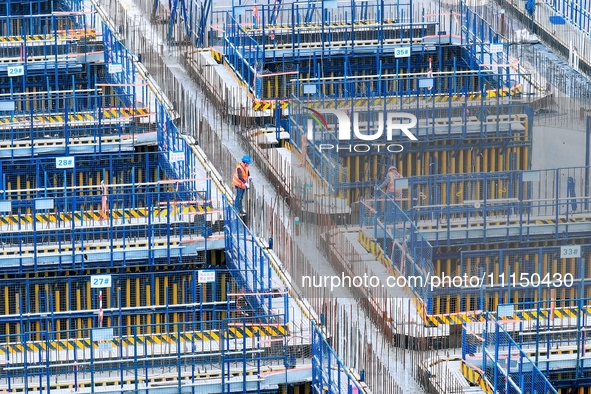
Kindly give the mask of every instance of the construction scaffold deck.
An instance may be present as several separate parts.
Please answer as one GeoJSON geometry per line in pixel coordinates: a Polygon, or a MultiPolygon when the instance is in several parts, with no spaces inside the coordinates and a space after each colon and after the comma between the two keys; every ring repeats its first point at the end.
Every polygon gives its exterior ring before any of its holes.
{"type": "MultiPolygon", "coordinates": [[[[25,393],[153,391],[170,390],[208,393],[249,392],[362,392],[362,386],[330,348],[325,328],[314,323],[318,318],[294,293],[273,252],[258,240],[227,201],[234,199],[193,139],[180,129],[176,114],[137,56],[127,50],[113,24],[95,1],[62,0],[8,1],[0,5],[0,168],[0,265],[4,271],[0,278],[0,294],[5,301],[0,308],[0,390],[25,393]]],[[[195,4],[181,6],[176,3],[171,18],[192,18],[195,4]]],[[[203,33],[209,11],[201,9],[203,33]]]]}
{"type": "Polygon", "coordinates": [[[487,393],[508,392],[515,390],[535,390],[552,393],[561,393],[574,389],[582,393],[588,390],[588,370],[591,366],[587,361],[586,353],[589,349],[589,344],[586,338],[589,300],[577,298],[570,300],[577,306],[571,309],[568,315],[559,313],[562,302],[548,297],[548,300],[529,304],[517,303],[508,303],[498,306],[496,314],[487,314],[484,322],[467,324],[463,329],[461,370],[464,377],[470,382],[479,386],[487,393]],[[514,316],[519,310],[534,316],[528,322],[514,316]]]}

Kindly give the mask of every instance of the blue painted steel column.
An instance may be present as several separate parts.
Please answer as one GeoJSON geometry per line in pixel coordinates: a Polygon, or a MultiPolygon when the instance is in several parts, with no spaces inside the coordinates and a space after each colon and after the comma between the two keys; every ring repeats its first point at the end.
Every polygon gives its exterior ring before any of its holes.
{"type": "MultiPolygon", "coordinates": [[[[546,335],[546,360],[549,360],[552,353],[551,348],[553,341],[551,337],[551,335],[546,335]]],[[[547,331],[549,332],[551,331],[553,322],[551,318],[547,318],[547,331]]],[[[549,314],[553,313],[552,308],[553,310],[554,300],[549,303],[551,304],[548,312],[549,314]]],[[[549,372],[549,364],[545,364],[547,365],[546,371],[545,371],[547,375],[545,376],[548,376],[549,372]]],[[[520,344],[520,348],[522,348],[521,343],[520,344]]],[[[520,372],[521,374],[521,370],[520,368],[520,372]]]]}
{"type": "Polygon", "coordinates": [[[166,332],[167,332],[171,331],[169,325],[169,312],[170,314],[169,307],[169,288],[167,285],[165,288],[165,328],[166,332]]]}
{"type": "MultiPolygon", "coordinates": [[[[77,347],[78,346],[74,345],[74,349],[73,353],[74,363],[73,361],[74,367],[73,365],[74,381],[74,388],[75,392],[78,392],[79,391],[78,384],[78,372],[77,353],[77,347]]],[[[9,389],[10,391],[10,387],[9,385],[9,389]]]]}
{"type": "MultiPolygon", "coordinates": [[[[144,360],[145,384],[146,387],[148,387],[150,383],[149,380],[149,364],[148,362],[144,360]]],[[[143,347],[144,355],[148,355],[147,341],[148,343],[147,336],[148,335],[145,335],[143,343],[143,347]]],[[[194,362],[194,358],[192,358],[193,360],[193,364],[194,362]]]]}
{"type": "Polygon", "coordinates": [[[181,345],[181,336],[182,330],[181,328],[183,324],[182,322],[177,322],[176,327],[177,325],[176,335],[177,333],[177,341],[176,339],[177,350],[176,354],[177,358],[177,389],[179,393],[181,393],[182,377],[182,361],[181,354],[182,356],[181,345]]]}
{"type": "MultiPolygon", "coordinates": [[[[535,354],[535,365],[538,365],[540,350],[540,326],[539,321],[536,325],[535,348],[536,349],[535,354]]],[[[536,303],[536,314],[538,321],[541,315],[541,301],[539,298],[536,303]]],[[[541,261],[542,249],[540,248],[538,252],[540,259],[539,264],[539,268],[541,268],[541,261]]],[[[538,287],[540,291],[542,286],[538,286],[538,287]]],[[[524,308],[526,307],[524,304],[524,308]]]]}
{"type": "Polygon", "coordinates": [[[559,221],[560,199],[560,175],[559,171],[555,171],[555,201],[554,205],[555,215],[555,226],[554,224],[555,230],[555,239],[558,239],[559,235],[559,221]]]}
{"type": "Polygon", "coordinates": [[[575,375],[575,379],[581,377],[584,370],[582,363],[584,363],[584,357],[582,360],[582,354],[585,350],[583,323],[584,315],[586,312],[584,304],[584,290],[585,278],[584,271],[585,263],[582,257],[578,257],[579,269],[579,274],[581,278],[581,282],[579,291],[579,295],[577,317],[577,351],[575,375]]]}
{"type": "Polygon", "coordinates": [[[119,288],[117,292],[118,294],[119,316],[119,322],[118,329],[120,338],[119,343],[119,359],[122,361],[119,363],[120,381],[120,388],[124,388],[124,373],[125,367],[123,363],[124,358],[123,353],[123,329],[124,325],[123,323],[122,306],[121,291],[119,288]]]}
{"type": "MultiPolygon", "coordinates": [[[[226,393],[226,389],[225,384],[226,386],[225,377],[226,372],[225,359],[225,354],[224,349],[226,344],[225,341],[225,333],[227,332],[226,327],[226,320],[223,320],[221,324],[220,331],[220,354],[221,378],[221,393],[224,394],[226,393]]],[[[228,374],[230,371],[230,364],[228,364],[228,374]]],[[[227,286],[227,291],[229,291],[229,286],[227,286]]],[[[228,311],[229,309],[229,302],[228,305],[228,311]]],[[[230,316],[228,312],[228,316],[230,316]]],[[[229,350],[229,345],[228,348],[229,350]]]]}
{"type": "Polygon", "coordinates": [[[137,331],[138,327],[136,324],[133,328],[133,344],[134,376],[134,388],[136,393],[139,392],[139,387],[138,380],[139,382],[138,365],[138,355],[137,346],[138,338],[137,331]]]}
{"type": "Polygon", "coordinates": [[[94,364],[95,366],[94,359],[94,350],[93,341],[94,341],[92,328],[89,330],[90,334],[90,361],[89,365],[90,377],[90,381],[91,393],[95,393],[95,373],[94,364]]]}
{"type": "Polygon", "coordinates": [[[589,170],[590,162],[591,126],[591,117],[587,115],[586,122],[586,138],[585,147],[586,151],[585,158],[585,196],[584,209],[588,211],[589,201],[589,170]]]}
{"type": "MultiPolygon", "coordinates": [[[[241,359],[242,365],[242,379],[243,377],[242,392],[243,394],[247,394],[247,372],[246,368],[247,364],[247,352],[246,323],[246,319],[242,316],[242,329],[244,334],[244,338],[242,341],[242,361],[241,359]]],[[[256,358],[260,358],[260,356],[256,358]]],[[[180,367],[179,370],[180,372],[180,367]]],[[[180,382],[180,377],[179,380],[180,382]]]]}
{"type": "MultiPolygon", "coordinates": [[[[41,348],[40,345],[38,349],[39,367],[39,394],[43,394],[43,369],[41,368],[42,360],[41,348]]],[[[47,371],[47,375],[49,376],[50,372],[51,371],[47,371]]]]}
{"type": "MultiPolygon", "coordinates": [[[[498,363],[499,357],[499,326],[498,321],[497,323],[495,319],[495,331],[494,335],[495,341],[495,364],[493,374],[493,392],[497,393],[501,391],[498,390],[497,384],[498,380],[498,371],[499,367],[498,363]]],[[[483,354],[485,354],[486,349],[487,348],[483,349],[483,354]]]]}
{"type": "MultiPolygon", "coordinates": [[[[26,350],[27,348],[27,331],[25,327],[25,324],[23,320],[23,297],[19,293],[19,320],[20,328],[21,342],[26,350]]],[[[28,372],[29,372],[27,356],[29,352],[25,351],[23,353],[23,370],[24,388],[24,392],[29,392],[28,385],[28,372]]],[[[28,283],[28,279],[26,282],[26,288],[29,288],[28,283]]]]}
{"type": "Polygon", "coordinates": [[[280,132],[281,130],[281,111],[280,104],[279,100],[275,100],[275,126],[276,138],[278,142],[278,146],[282,145],[281,144],[280,132]]]}

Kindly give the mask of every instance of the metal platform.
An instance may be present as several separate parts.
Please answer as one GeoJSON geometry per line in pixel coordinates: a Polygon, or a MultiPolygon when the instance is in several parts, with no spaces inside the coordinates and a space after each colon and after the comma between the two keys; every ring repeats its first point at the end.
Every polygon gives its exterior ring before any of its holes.
{"type": "Polygon", "coordinates": [[[54,34],[39,34],[20,36],[21,35],[11,36],[0,36],[0,48],[4,48],[13,46],[17,47],[21,47],[25,42],[27,46],[36,46],[48,44],[55,45],[63,45],[68,43],[70,44],[83,39],[93,39],[97,37],[97,33],[95,29],[91,28],[86,29],[73,29],[66,31],[59,31],[54,34]]]}
{"type": "Polygon", "coordinates": [[[155,115],[147,108],[116,108],[112,109],[104,109],[99,112],[75,112],[65,117],[63,112],[40,114],[36,111],[35,116],[25,115],[6,116],[0,117],[0,130],[9,130],[38,128],[47,129],[56,128],[63,129],[66,123],[71,127],[95,125],[99,123],[106,125],[129,122],[136,118],[148,117],[155,115]]]}

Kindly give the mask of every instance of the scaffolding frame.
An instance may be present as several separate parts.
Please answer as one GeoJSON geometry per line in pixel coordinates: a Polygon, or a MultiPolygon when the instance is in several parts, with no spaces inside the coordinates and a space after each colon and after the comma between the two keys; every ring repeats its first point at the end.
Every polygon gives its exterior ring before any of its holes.
{"type": "Polygon", "coordinates": [[[523,347],[520,339],[518,343],[513,337],[515,332],[509,331],[503,326],[503,322],[497,319],[488,312],[484,330],[480,335],[465,326],[462,332],[462,370],[469,369],[485,381],[478,382],[481,388],[497,393],[508,393],[514,390],[521,392],[540,392],[557,394],[556,390],[548,379],[528,355],[527,351],[523,347]],[[469,357],[480,348],[483,356],[469,357]]]}
{"type": "MultiPolygon", "coordinates": [[[[20,309],[18,314],[2,318],[2,325],[14,324],[17,332],[0,336],[0,351],[8,361],[0,373],[0,378],[7,380],[9,390],[24,386],[25,390],[44,390],[48,393],[55,389],[72,388],[75,392],[88,385],[93,393],[95,385],[109,385],[139,389],[161,382],[162,368],[172,368],[175,372],[167,374],[168,379],[177,378],[176,386],[197,385],[198,379],[206,377],[217,379],[222,384],[236,373],[242,372],[245,381],[253,372],[257,375],[284,361],[286,357],[295,358],[283,348],[275,349],[263,344],[267,338],[287,336],[286,326],[271,327],[262,322],[262,317],[245,318],[237,312],[235,303],[225,301],[222,293],[214,293],[215,301],[205,302],[202,298],[204,284],[198,283],[198,271],[189,272],[192,303],[176,304],[167,300],[165,305],[155,306],[149,304],[131,307],[122,307],[122,288],[88,289],[92,300],[93,309],[74,312],[56,312],[52,294],[48,298],[48,311],[44,313],[27,313],[20,309]],[[88,321],[89,327],[68,329],[70,325],[65,319],[88,321]],[[65,374],[73,374],[73,382],[58,382],[54,379],[65,374]],[[206,324],[198,322],[196,317],[211,315],[206,324]],[[230,367],[232,362],[243,361],[243,368],[230,367]],[[104,303],[110,307],[103,308],[103,293],[110,296],[104,303]],[[254,357],[257,363],[254,368],[248,365],[254,357]],[[194,316],[193,321],[184,321],[184,316],[194,316]],[[136,318],[143,323],[135,326],[136,318]]],[[[89,276],[80,278],[87,287],[91,286],[89,276]]],[[[219,280],[208,285],[221,285],[219,280]]],[[[281,316],[275,313],[274,318],[280,320],[281,316]]],[[[125,285],[115,280],[114,284],[125,285]]],[[[22,296],[19,305],[23,305],[22,296]]]]}
{"type": "MultiPolygon", "coordinates": [[[[490,173],[450,174],[415,176],[399,181],[404,192],[404,199],[397,202],[404,205],[404,217],[426,233],[431,229],[441,230],[433,233],[428,239],[435,246],[445,246],[486,242],[508,242],[512,240],[523,242],[534,240],[543,232],[548,240],[578,239],[585,230],[576,223],[583,222],[591,213],[589,209],[589,167],[571,167],[547,170],[511,171],[490,173]],[[480,227],[485,231],[479,236],[472,234],[470,228],[474,226],[480,227]],[[486,229],[502,228],[499,233],[487,233],[486,229]],[[535,229],[539,224],[545,224],[544,228],[535,229]]],[[[361,227],[372,226],[377,217],[382,217],[383,213],[371,209],[374,203],[372,199],[365,199],[362,205],[363,209],[361,227]]]]}
{"type": "MultiPolygon", "coordinates": [[[[537,292],[522,286],[521,276],[533,274],[542,279],[559,272],[563,276],[575,277],[586,286],[588,276],[587,270],[572,262],[558,264],[555,257],[561,253],[561,246],[552,246],[527,249],[475,250],[457,252],[458,265],[435,267],[433,259],[443,252],[434,252],[434,247],[477,245],[493,243],[504,245],[511,242],[533,242],[542,239],[573,244],[585,238],[588,197],[577,197],[577,190],[587,190],[589,168],[568,168],[555,170],[414,177],[402,179],[396,187],[402,190],[402,196],[391,196],[382,191],[376,191],[373,198],[362,200],[360,216],[361,233],[373,240],[392,269],[400,275],[416,279],[407,283],[424,307],[427,314],[448,313],[450,308],[455,312],[469,313],[487,310],[516,297],[522,300],[540,300],[549,296],[550,289],[541,289],[537,292]],[[447,192],[446,198],[455,197],[440,205],[430,205],[429,201],[442,198],[442,185],[447,192]],[[433,275],[439,277],[446,274],[450,283],[433,285],[433,275]],[[466,184],[478,191],[477,196],[463,194],[466,184]],[[513,197],[495,198],[494,194],[501,189],[513,197]],[[452,284],[453,277],[464,278],[458,286],[452,284]],[[466,278],[475,278],[475,285],[467,283],[466,278]],[[543,210],[548,210],[549,216],[539,216],[543,210]],[[421,217],[422,208],[430,213],[421,217]],[[456,203],[455,198],[470,199],[456,203]]],[[[575,296],[568,285],[562,282],[559,286],[549,286],[561,290],[560,300],[575,296]]],[[[588,259],[587,250],[583,249],[583,258],[588,259]]],[[[580,298],[587,293],[577,293],[580,298]]]]}

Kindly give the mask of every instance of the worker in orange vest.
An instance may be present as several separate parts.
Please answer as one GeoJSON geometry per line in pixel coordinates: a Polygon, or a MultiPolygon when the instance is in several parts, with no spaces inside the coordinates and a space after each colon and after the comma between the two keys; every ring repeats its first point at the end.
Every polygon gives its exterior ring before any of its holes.
{"type": "Polygon", "coordinates": [[[232,183],[235,187],[235,198],[234,207],[238,213],[246,213],[243,209],[242,204],[245,192],[249,187],[249,182],[251,178],[249,174],[249,166],[251,163],[251,159],[249,155],[244,155],[240,163],[236,167],[233,178],[232,183]]]}
{"type": "Polygon", "coordinates": [[[399,179],[404,177],[398,172],[397,167],[393,166],[390,166],[386,175],[386,179],[377,187],[381,189],[386,188],[386,192],[390,195],[398,198],[402,197],[402,189],[395,189],[395,179],[399,179]]]}
{"type": "Polygon", "coordinates": [[[107,214],[108,204],[108,188],[103,179],[100,184],[102,197],[101,200],[101,215],[100,220],[106,219],[108,218],[107,214]]]}

